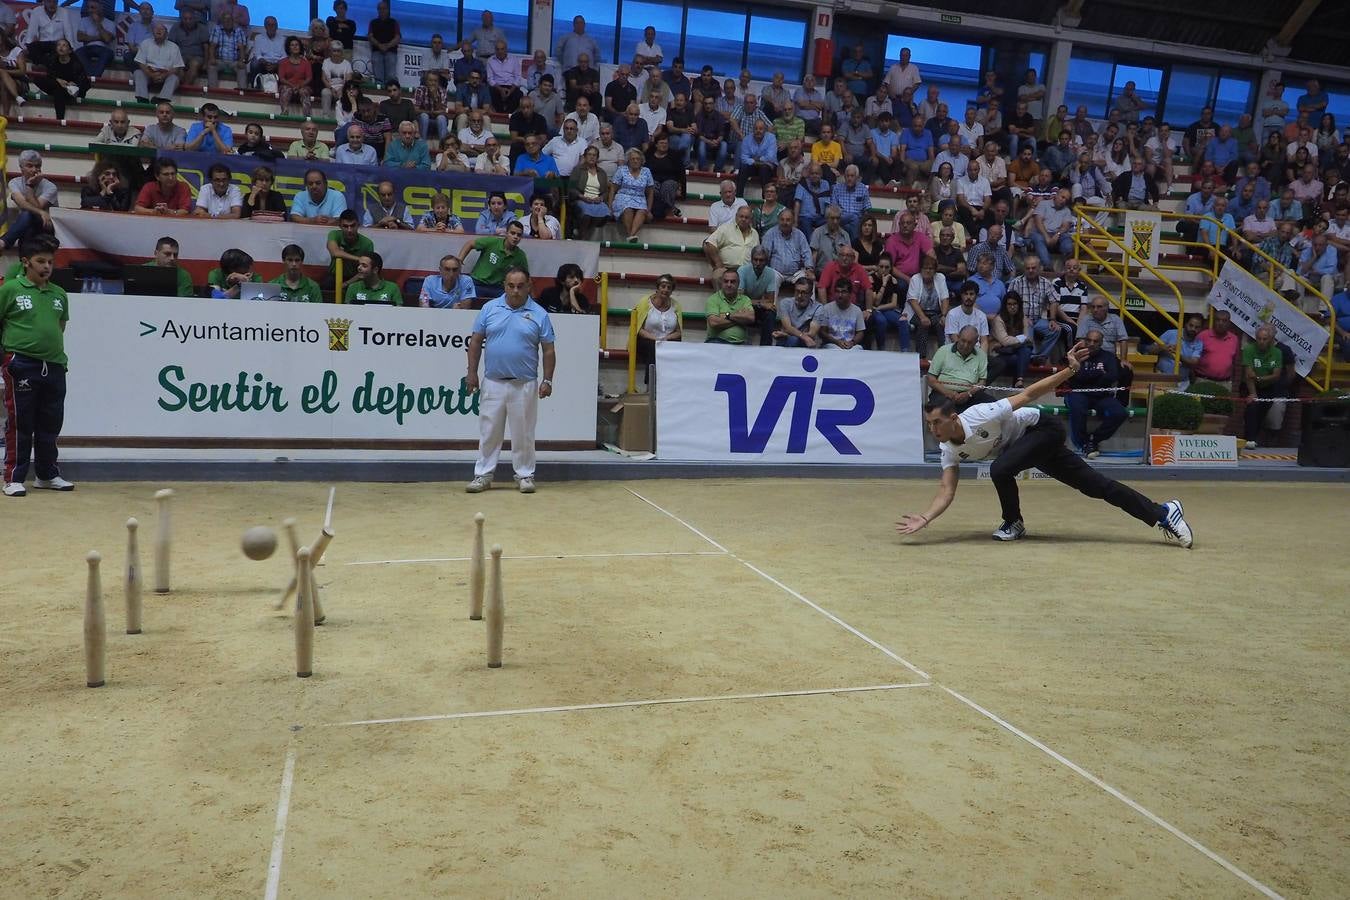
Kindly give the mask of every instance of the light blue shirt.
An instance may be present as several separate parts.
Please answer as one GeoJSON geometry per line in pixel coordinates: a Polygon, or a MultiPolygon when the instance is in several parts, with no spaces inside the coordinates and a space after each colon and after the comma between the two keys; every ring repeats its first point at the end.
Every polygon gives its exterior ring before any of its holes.
{"type": "Polygon", "coordinates": [[[1185,212],[1190,215],[1204,215],[1212,212],[1214,203],[1214,194],[1211,195],[1208,201],[1204,200],[1201,193],[1198,191],[1188,196],[1185,206],[1185,212]]]}
{"type": "MultiPolygon", "coordinates": [[[[1198,337],[1193,340],[1181,340],[1181,353],[1182,357],[1199,358],[1203,351],[1203,344],[1198,337]]],[[[1174,373],[1174,358],[1169,354],[1163,354],[1158,357],[1155,367],[1159,373],[1170,374],[1174,373]]],[[[1175,347],[1178,340],[1178,329],[1170,329],[1160,334],[1158,343],[1169,348],[1175,347]]],[[[1189,367],[1183,364],[1179,375],[1183,381],[1189,381],[1191,375],[1189,367]]]]}
{"type": "Polygon", "coordinates": [[[777,166],[777,144],[776,135],[770,131],[766,131],[763,141],[756,140],[753,132],[745,137],[740,146],[740,159],[743,164],[750,165],[757,163],[766,163],[777,166]]]}
{"type": "Polygon", "coordinates": [[[336,219],[347,209],[347,203],[345,195],[333,188],[329,187],[326,194],[321,202],[315,203],[310,196],[308,190],[300,190],[294,197],[291,212],[292,216],[301,216],[309,218],[324,216],[336,219]]]}
{"type": "Polygon", "coordinates": [[[432,166],[426,141],[415,140],[411,148],[405,147],[401,139],[393,141],[387,148],[383,162],[384,167],[403,168],[405,163],[412,161],[416,170],[428,170],[432,166]]]}
{"type": "Polygon", "coordinates": [[[593,37],[585,33],[578,35],[574,30],[569,32],[559,39],[554,48],[554,54],[559,60],[561,67],[565,71],[575,67],[578,63],[579,54],[586,53],[589,57],[590,65],[597,68],[604,62],[609,61],[600,59],[599,46],[593,37]]]}
{"type": "Polygon", "coordinates": [[[877,153],[881,156],[889,158],[893,157],[897,148],[900,144],[900,133],[893,129],[884,133],[878,129],[873,128],[871,132],[871,136],[877,153]]]}
{"type": "Polygon", "coordinates": [[[765,231],[761,243],[770,254],[769,265],[785,277],[789,277],[801,270],[812,266],[813,260],[811,248],[807,239],[798,228],[794,227],[788,236],[784,236],[779,225],[775,226],[765,231]]]}
{"type": "Polygon", "coordinates": [[[1313,259],[1314,249],[1311,244],[1304,248],[1300,256],[1300,268],[1311,261],[1313,262],[1309,270],[1313,275],[1336,275],[1339,271],[1337,249],[1328,242],[1324,251],[1317,259],[1313,259]]]}
{"type": "Polygon", "coordinates": [[[476,290],[472,278],[465,274],[460,274],[454,288],[448,291],[444,288],[441,275],[435,272],[425,278],[419,296],[419,302],[425,306],[441,309],[451,308],[454,304],[467,299],[476,298],[476,290]]]}
{"type": "Polygon", "coordinates": [[[552,344],[556,340],[548,312],[531,298],[518,308],[512,309],[503,296],[487,302],[479,312],[472,329],[474,334],[483,334],[486,339],[484,355],[484,377],[500,380],[535,380],[538,374],[540,344],[552,344]]]}
{"type": "Polygon", "coordinates": [[[491,214],[490,210],[485,208],[480,213],[476,222],[474,233],[478,235],[503,235],[508,224],[516,219],[509,209],[504,211],[500,218],[494,218],[491,214]]]}
{"type": "MultiPolygon", "coordinates": [[[[1211,219],[1207,218],[1199,221],[1198,229],[1203,242],[1211,246],[1218,246],[1220,242],[1220,235],[1218,226],[1211,219]]],[[[1230,213],[1225,212],[1219,221],[1230,231],[1235,230],[1236,226],[1234,218],[1230,213]]],[[[1213,216],[1215,212],[1211,209],[1208,215],[1213,216]]]]}
{"type": "MultiPolygon", "coordinates": [[[[218,122],[216,130],[225,146],[223,147],[218,145],[214,136],[207,134],[198,148],[200,152],[229,153],[233,151],[233,135],[231,129],[223,123],[218,122]]],[[[205,129],[203,123],[197,121],[186,131],[186,142],[190,143],[202,135],[205,129]]]]}
{"type": "Polygon", "coordinates": [[[976,285],[979,290],[976,303],[978,309],[988,315],[998,314],[1007,287],[999,278],[992,277],[987,282],[977,274],[969,277],[968,282],[976,285]]]}
{"type": "Polygon", "coordinates": [[[369,144],[363,144],[359,152],[351,149],[349,145],[344,143],[336,148],[333,155],[334,161],[341,164],[375,166],[379,164],[377,154],[373,146],[369,144]]]}

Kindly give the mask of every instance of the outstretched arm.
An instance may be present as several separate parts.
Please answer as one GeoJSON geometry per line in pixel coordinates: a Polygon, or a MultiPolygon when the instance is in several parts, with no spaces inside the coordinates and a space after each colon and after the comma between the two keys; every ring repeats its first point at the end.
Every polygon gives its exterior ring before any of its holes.
{"type": "Polygon", "coordinates": [[[1032,404],[1040,397],[1053,391],[1071,378],[1077,373],[1082,361],[1089,355],[1090,350],[1080,341],[1071,349],[1066,357],[1067,367],[1030,385],[1008,398],[1013,409],[1018,409],[1032,404]]]}
{"type": "Polygon", "coordinates": [[[903,535],[913,534],[924,528],[947,509],[953,501],[959,481],[959,466],[943,468],[940,485],[937,493],[927,509],[921,514],[904,514],[896,525],[896,530],[903,535]]]}

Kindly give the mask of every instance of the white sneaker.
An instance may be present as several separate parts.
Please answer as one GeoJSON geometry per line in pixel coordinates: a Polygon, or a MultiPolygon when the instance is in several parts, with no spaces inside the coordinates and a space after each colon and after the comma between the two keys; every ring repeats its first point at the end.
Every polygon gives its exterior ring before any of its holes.
{"type": "Polygon", "coordinates": [[[1170,500],[1163,504],[1165,512],[1163,520],[1158,523],[1168,541],[1180,544],[1183,548],[1190,549],[1193,545],[1193,532],[1184,519],[1182,503],[1178,500],[1170,500]]]}
{"type": "Polygon", "coordinates": [[[75,490],[75,484],[65,479],[58,475],[50,479],[35,479],[33,485],[35,489],[53,490],[66,492],[75,490]]]}
{"type": "Polygon", "coordinates": [[[518,479],[518,486],[520,493],[527,494],[533,494],[536,490],[535,482],[533,477],[522,477],[518,479]]]}
{"type": "Polygon", "coordinates": [[[1015,522],[1010,523],[1005,522],[996,530],[991,535],[993,539],[1005,542],[1019,540],[1025,536],[1025,529],[1023,521],[1019,519],[1015,522]]]}
{"type": "Polygon", "coordinates": [[[27,492],[23,484],[15,482],[6,482],[3,487],[3,495],[9,497],[25,497],[27,492]]]}
{"type": "Polygon", "coordinates": [[[474,477],[472,481],[468,483],[465,489],[467,493],[480,493],[490,489],[492,481],[491,477],[483,475],[479,475],[474,477]]]}
{"type": "Polygon", "coordinates": [[[1257,449],[1258,445],[1256,441],[1252,440],[1247,440],[1244,445],[1244,449],[1251,450],[1257,449]]]}

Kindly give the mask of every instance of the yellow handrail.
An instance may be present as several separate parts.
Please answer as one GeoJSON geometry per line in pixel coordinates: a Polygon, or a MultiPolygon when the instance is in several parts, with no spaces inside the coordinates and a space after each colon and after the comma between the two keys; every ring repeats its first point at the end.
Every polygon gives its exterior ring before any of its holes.
{"type": "MultiPolygon", "coordinates": [[[[1156,334],[1125,306],[1129,291],[1137,294],[1177,330],[1178,339],[1173,351],[1174,366],[1180,367],[1180,336],[1185,316],[1185,300],[1179,289],[1146,259],[1136,254],[1122,241],[1097,222],[1093,216],[1104,210],[1088,207],[1092,212],[1076,211],[1078,225],[1074,233],[1075,258],[1083,259],[1080,253],[1089,254],[1093,262],[1107,269],[1122,282],[1119,303],[1119,315],[1128,318],[1156,344],[1161,342],[1156,334]],[[1177,300],[1178,312],[1175,319],[1145,291],[1135,284],[1128,273],[1131,263],[1150,273],[1171,290],[1177,300]],[[1103,256],[1088,242],[1095,237],[1103,238],[1120,249],[1122,256],[1120,270],[1116,272],[1115,263],[1103,256]],[[1084,235],[1085,229],[1095,231],[1095,235],[1084,235]]],[[[1084,279],[1100,293],[1109,296],[1109,292],[1087,273],[1083,273],[1084,279]]]]}

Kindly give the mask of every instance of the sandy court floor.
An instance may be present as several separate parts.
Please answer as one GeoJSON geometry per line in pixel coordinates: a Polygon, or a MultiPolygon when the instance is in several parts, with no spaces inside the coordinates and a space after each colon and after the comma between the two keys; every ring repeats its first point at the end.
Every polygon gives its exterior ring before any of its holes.
{"type": "Polygon", "coordinates": [[[1200,544],[1188,554],[1110,508],[1046,484],[1024,486],[1029,540],[1005,547],[987,539],[998,509],[988,483],[967,483],[950,513],[914,539],[897,539],[891,525],[899,512],[924,508],[931,482],[759,481],[544,484],[533,498],[500,489],[474,499],[441,485],[339,485],[335,540],[318,575],[330,621],[317,631],[313,679],[296,680],[290,618],[269,608],[288,575],[284,561],[247,562],[236,545],[244,527],[299,517],[303,542],[318,533],[327,488],[314,484],[180,484],[175,502],[174,594],[146,599],[145,635],[125,636],[120,579],[126,515],[142,519],[142,563],[151,561],[154,485],[99,484],[7,504],[6,577],[0,589],[0,789],[0,892],[27,897],[264,896],[847,896],[1335,896],[1349,880],[1347,622],[1341,572],[1347,491],[1325,485],[1177,485],[1200,544]],[[506,667],[486,670],[482,624],[466,621],[470,517],[486,512],[489,539],[506,547],[506,667]],[[80,642],[85,550],[102,550],[109,629],[108,687],[84,689],[80,642]]]}

